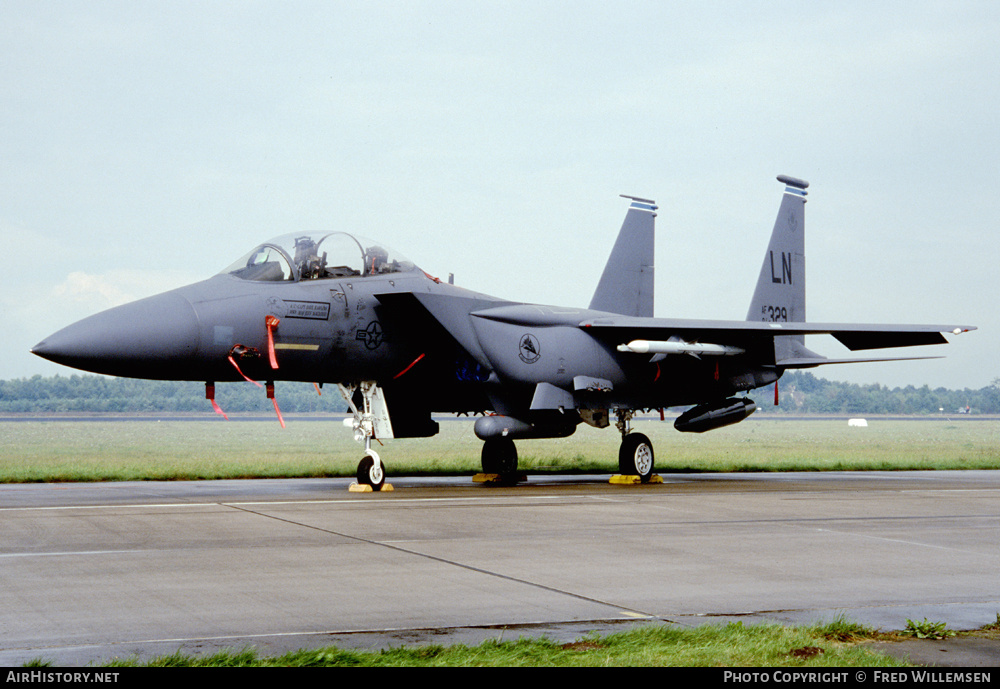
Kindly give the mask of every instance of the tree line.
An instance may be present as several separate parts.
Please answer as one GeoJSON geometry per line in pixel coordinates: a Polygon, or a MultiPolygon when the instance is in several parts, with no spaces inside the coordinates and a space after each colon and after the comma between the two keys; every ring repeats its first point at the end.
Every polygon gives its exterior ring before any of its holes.
{"type": "MultiPolygon", "coordinates": [[[[39,413],[70,412],[93,413],[186,412],[212,412],[211,402],[207,400],[205,383],[184,381],[158,381],[85,375],[35,377],[0,381],[0,413],[39,413]]],[[[282,413],[323,412],[344,412],[348,406],[334,386],[321,388],[321,395],[311,383],[276,382],[275,395],[282,413]]],[[[216,383],[215,399],[224,412],[275,412],[271,400],[267,398],[265,390],[248,382],[238,383],[216,383]]]]}
{"type": "MultiPolygon", "coordinates": [[[[881,414],[924,415],[945,413],[1000,414],[1000,378],[980,390],[919,387],[889,388],[878,384],[862,385],[825,380],[805,371],[789,371],[779,381],[779,406],[773,406],[774,386],[754,390],[750,395],[761,409],[780,414],[881,414]]],[[[35,377],[0,381],[0,413],[50,413],[55,412],[110,413],[163,412],[203,412],[212,410],[211,403],[205,398],[205,384],[197,382],[154,381],[86,375],[35,377]]],[[[344,412],[348,407],[334,386],[326,386],[320,395],[311,383],[277,382],[274,393],[283,413],[324,412],[344,412]]],[[[249,383],[217,383],[215,397],[225,412],[273,412],[273,407],[264,390],[249,383]]]]}
{"type": "Polygon", "coordinates": [[[751,396],[760,408],[779,413],[808,414],[838,414],[855,415],[868,414],[911,415],[952,414],[1000,414],[1000,378],[994,380],[992,384],[977,390],[968,389],[954,390],[941,387],[932,389],[927,385],[890,388],[877,384],[862,385],[823,379],[805,371],[788,371],[779,379],[779,405],[774,407],[774,385],[752,391],[751,396]]]}

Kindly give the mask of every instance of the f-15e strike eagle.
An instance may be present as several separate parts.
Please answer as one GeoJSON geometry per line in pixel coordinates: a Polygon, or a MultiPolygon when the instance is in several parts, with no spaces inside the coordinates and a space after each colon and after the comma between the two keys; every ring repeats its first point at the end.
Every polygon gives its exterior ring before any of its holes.
{"type": "Polygon", "coordinates": [[[830,334],[852,351],[947,343],[943,335],[975,329],[964,325],[878,325],[807,323],[805,309],[804,214],[807,181],[779,175],[785,189],[745,322],[654,318],[653,312],[654,201],[628,196],[629,210],[588,309],[564,308],[507,301],[439,281],[379,243],[345,232],[289,234],[261,244],[219,274],[203,281],[93,315],[51,335],[32,350],[37,355],[71,367],[104,374],[150,379],[206,381],[206,395],[215,407],[214,384],[219,381],[266,380],[269,397],[277,380],[335,384],[353,411],[354,437],[366,446],[358,468],[358,481],[380,490],[385,480],[384,465],[372,445],[372,439],[432,436],[439,430],[431,412],[484,412],[473,428],[482,441],[483,472],[511,476],[518,469],[514,439],[566,437],[582,422],[604,429],[614,422],[622,437],[619,458],[620,471],[647,481],[655,469],[651,441],[630,427],[635,410],[695,405],[674,420],[677,431],[701,432],[742,421],[756,409],[753,401],[737,394],[777,382],[785,370],[886,358],[828,359],[805,348],[804,335],[830,334]]]}

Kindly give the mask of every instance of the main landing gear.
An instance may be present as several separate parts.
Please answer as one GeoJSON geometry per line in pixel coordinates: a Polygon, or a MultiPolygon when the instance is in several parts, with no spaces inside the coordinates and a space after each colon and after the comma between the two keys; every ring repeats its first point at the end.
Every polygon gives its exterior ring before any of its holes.
{"type": "MultiPolygon", "coordinates": [[[[659,478],[654,478],[654,453],[651,441],[646,435],[631,431],[631,421],[634,411],[627,409],[616,409],[615,413],[617,418],[616,426],[621,433],[622,441],[619,450],[619,475],[612,479],[612,483],[658,482],[659,478]]],[[[483,474],[490,478],[484,479],[505,484],[516,483],[519,477],[517,470],[518,460],[513,438],[505,434],[487,434],[498,429],[477,422],[477,435],[482,438],[485,434],[481,457],[483,474]]],[[[603,417],[603,424],[590,424],[602,428],[607,427],[609,423],[606,412],[603,417]]],[[[522,432],[518,437],[539,437],[522,432]]],[[[505,423],[516,424],[516,419],[507,419],[505,423]]],[[[485,417],[496,419],[500,417],[485,417]]]]}
{"type": "Polygon", "coordinates": [[[392,490],[391,485],[385,484],[385,468],[378,454],[371,446],[372,439],[393,437],[392,429],[387,410],[381,390],[373,381],[362,381],[359,386],[342,384],[338,385],[339,391],[354,413],[351,423],[356,441],[364,443],[365,454],[358,464],[356,475],[357,486],[375,491],[392,490]],[[363,401],[363,411],[359,411],[353,401],[354,389],[360,389],[363,401]]]}
{"type": "Polygon", "coordinates": [[[499,475],[503,482],[516,480],[518,458],[514,441],[506,436],[486,438],[482,447],[481,460],[483,473],[489,475],[499,475]]]}
{"type": "Polygon", "coordinates": [[[619,471],[622,475],[631,476],[638,476],[641,483],[648,483],[653,475],[654,467],[654,454],[652,445],[648,437],[641,433],[635,433],[631,432],[630,422],[633,414],[631,410],[617,409],[616,413],[617,419],[616,425],[622,436],[622,441],[619,451],[619,471]]]}

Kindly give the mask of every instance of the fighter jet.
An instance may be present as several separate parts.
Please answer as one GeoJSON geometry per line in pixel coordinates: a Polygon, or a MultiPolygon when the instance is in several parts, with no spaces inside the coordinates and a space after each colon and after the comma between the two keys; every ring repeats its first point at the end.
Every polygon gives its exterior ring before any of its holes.
{"type": "Polygon", "coordinates": [[[471,291],[431,276],[378,242],[345,232],[288,234],[263,243],[210,279],[95,314],[55,333],[34,347],[34,354],[71,367],[108,375],[165,380],[204,381],[213,407],[215,382],[264,380],[270,398],[275,380],[335,384],[353,413],[353,434],[366,448],[357,469],[358,482],[379,491],[385,483],[384,463],[371,444],[376,439],[433,436],[439,429],[431,413],[482,413],[473,426],[482,445],[482,468],[485,473],[511,477],[518,470],[515,440],[571,436],[580,423],[606,429],[613,422],[622,436],[618,471],[647,482],[654,473],[654,450],[648,437],[631,429],[636,411],[692,406],[673,421],[678,432],[702,432],[742,421],[755,411],[755,403],[741,393],[776,383],[785,371],[828,364],[924,357],[826,358],[805,347],[805,335],[829,334],[853,351],[947,343],[943,334],[970,331],[973,326],[808,323],[805,312],[804,212],[808,182],[782,175],[784,193],[745,321],[668,319],[653,317],[655,201],[632,196],[616,242],[588,308],[568,308],[513,302],[471,291]]]}

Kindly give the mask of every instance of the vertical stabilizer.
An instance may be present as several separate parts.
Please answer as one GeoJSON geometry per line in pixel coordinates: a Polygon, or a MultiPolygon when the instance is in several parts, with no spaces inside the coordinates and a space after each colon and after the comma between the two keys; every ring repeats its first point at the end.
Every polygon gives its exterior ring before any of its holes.
{"type": "MultiPolygon", "coordinates": [[[[785,322],[806,322],[805,292],[804,215],[808,182],[780,174],[777,179],[786,185],[768,247],[764,257],[755,291],[745,320],[752,321],[785,322]]],[[[774,338],[775,361],[807,355],[817,356],[804,347],[804,335],[792,336],[779,336],[774,338]]]]}
{"type": "Polygon", "coordinates": [[[632,201],[589,308],[630,316],[653,317],[654,267],[654,223],[657,207],[654,201],[621,195],[632,201]]]}
{"type": "Polygon", "coordinates": [[[779,174],[777,180],[786,184],[784,193],[747,316],[747,321],[791,322],[806,322],[805,299],[804,212],[808,182],[779,174]]]}

